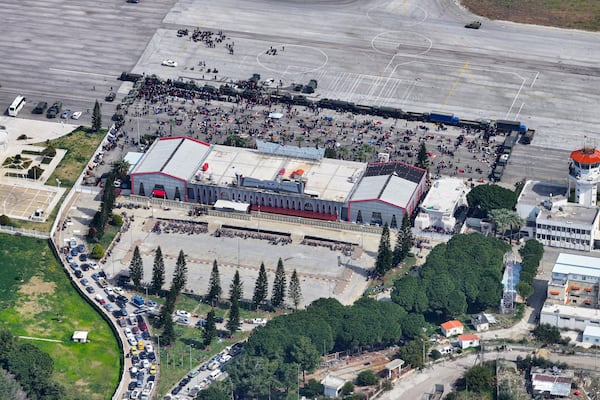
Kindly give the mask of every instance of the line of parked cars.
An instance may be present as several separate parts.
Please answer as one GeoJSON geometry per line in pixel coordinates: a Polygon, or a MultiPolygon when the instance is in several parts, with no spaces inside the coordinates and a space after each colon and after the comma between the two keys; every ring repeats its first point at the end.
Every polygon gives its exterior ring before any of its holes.
{"type": "Polygon", "coordinates": [[[77,120],[81,117],[82,113],[81,111],[76,111],[71,114],[72,110],[67,108],[67,109],[62,110],[63,103],[59,101],[53,103],[48,109],[48,102],[42,101],[37,103],[36,107],[33,108],[32,113],[35,114],[43,114],[45,111],[47,118],[56,118],[60,114],[60,119],[66,119],[70,116],[72,120],[77,120]]]}

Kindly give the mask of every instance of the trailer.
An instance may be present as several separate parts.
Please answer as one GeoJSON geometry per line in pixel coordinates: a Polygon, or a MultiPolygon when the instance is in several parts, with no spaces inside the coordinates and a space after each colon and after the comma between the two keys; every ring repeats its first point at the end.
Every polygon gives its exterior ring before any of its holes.
{"type": "Polygon", "coordinates": [[[513,132],[526,133],[527,129],[525,125],[521,124],[521,122],[519,121],[501,120],[496,120],[496,130],[504,132],[513,132]]]}
{"type": "Polygon", "coordinates": [[[429,121],[432,122],[444,123],[454,125],[458,125],[460,121],[459,117],[454,115],[454,114],[449,113],[437,112],[432,112],[430,113],[429,114],[429,121]]]}

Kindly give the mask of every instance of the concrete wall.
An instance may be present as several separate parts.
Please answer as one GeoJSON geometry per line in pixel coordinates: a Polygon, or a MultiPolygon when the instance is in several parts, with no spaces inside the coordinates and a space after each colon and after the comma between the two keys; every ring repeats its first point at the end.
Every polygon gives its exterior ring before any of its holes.
{"type": "Polygon", "coordinates": [[[399,207],[393,206],[384,202],[376,200],[371,200],[369,201],[363,201],[351,202],[348,206],[348,217],[349,222],[357,222],[358,213],[360,211],[362,219],[362,223],[366,224],[379,223],[382,225],[386,223],[390,226],[394,215],[395,217],[397,227],[401,226],[405,210],[399,207]],[[381,213],[381,221],[377,221],[373,219],[373,213],[381,213]]]}

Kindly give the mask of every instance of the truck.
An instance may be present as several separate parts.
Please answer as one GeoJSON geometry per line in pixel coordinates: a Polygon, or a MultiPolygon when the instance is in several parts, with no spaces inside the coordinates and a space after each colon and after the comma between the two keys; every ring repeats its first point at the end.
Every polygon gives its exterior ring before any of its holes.
{"type": "Polygon", "coordinates": [[[137,295],[132,297],[132,304],[137,307],[139,308],[143,306],[144,306],[145,302],[143,298],[141,296],[137,295]]]}
{"type": "Polygon", "coordinates": [[[455,125],[459,124],[460,120],[458,116],[454,116],[456,115],[450,113],[436,112],[433,112],[429,113],[429,121],[432,122],[443,123],[448,124],[455,125]]]}
{"type": "Polygon", "coordinates": [[[536,131],[532,129],[528,129],[522,136],[520,142],[523,144],[530,144],[533,139],[535,132],[536,131]]]}
{"type": "Polygon", "coordinates": [[[520,121],[500,120],[496,120],[496,130],[504,132],[511,132],[515,131],[521,133],[526,133],[527,129],[526,125],[521,124],[520,121]]]}

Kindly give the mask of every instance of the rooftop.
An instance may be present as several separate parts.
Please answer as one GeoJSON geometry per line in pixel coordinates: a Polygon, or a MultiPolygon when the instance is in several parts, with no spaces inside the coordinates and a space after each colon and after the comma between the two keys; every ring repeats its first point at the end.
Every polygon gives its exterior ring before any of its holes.
{"type": "Polygon", "coordinates": [[[592,276],[597,278],[600,277],[600,259],[598,258],[574,254],[560,253],[552,269],[552,274],[578,275],[585,276],[592,276]]]}
{"type": "Polygon", "coordinates": [[[367,176],[362,179],[352,196],[351,201],[359,201],[380,200],[398,207],[406,208],[413,194],[417,187],[417,183],[401,178],[395,175],[383,175],[379,176],[367,176]]]}
{"type": "Polygon", "coordinates": [[[189,180],[194,174],[202,162],[206,155],[210,150],[210,145],[206,143],[187,137],[178,136],[180,137],[173,137],[161,138],[153,143],[149,149],[133,169],[132,174],[159,173],[163,173],[184,180],[189,180]]]}
{"type": "Polygon", "coordinates": [[[584,336],[589,336],[600,337],[600,327],[594,326],[586,326],[586,327],[583,333],[584,336]]]}
{"type": "Polygon", "coordinates": [[[387,176],[393,173],[397,176],[415,183],[419,183],[421,179],[426,172],[426,170],[398,161],[393,162],[379,163],[373,163],[369,164],[365,173],[365,177],[372,176],[378,176],[383,175],[387,176]]]}
{"type": "Polygon", "coordinates": [[[520,204],[535,205],[541,205],[544,201],[549,200],[554,203],[563,203],[567,201],[568,186],[563,184],[535,181],[527,181],[520,194],[518,202],[520,204]]]}
{"type": "Polygon", "coordinates": [[[320,160],[303,159],[290,157],[286,155],[266,154],[250,149],[218,145],[214,145],[203,161],[194,172],[192,181],[224,186],[237,182],[236,174],[255,180],[270,181],[293,181],[300,178],[306,181],[306,191],[316,195],[321,199],[342,202],[346,201],[366,167],[365,163],[324,158],[320,160]]]}
{"type": "Polygon", "coordinates": [[[458,340],[461,341],[469,341],[480,340],[480,338],[478,335],[474,334],[463,334],[458,336],[458,340]]]}
{"type": "Polygon", "coordinates": [[[598,207],[588,207],[569,203],[569,205],[553,206],[551,211],[545,208],[541,208],[539,215],[536,219],[536,223],[540,223],[542,224],[546,223],[554,225],[562,223],[566,225],[570,224],[585,225],[593,225],[598,213],[598,207]]]}
{"type": "Polygon", "coordinates": [[[441,327],[447,330],[455,328],[463,327],[463,325],[460,321],[456,320],[451,320],[441,324],[441,327]]]}
{"type": "Polygon", "coordinates": [[[600,150],[590,147],[584,147],[584,148],[576,150],[571,153],[570,158],[577,162],[584,164],[591,164],[600,163],[600,150]]]}
{"type": "Polygon", "coordinates": [[[540,313],[549,314],[556,314],[558,315],[572,317],[580,319],[596,320],[596,321],[600,320],[600,310],[596,309],[589,308],[583,307],[571,306],[560,304],[555,304],[545,303],[540,313]]]}
{"type": "Polygon", "coordinates": [[[429,210],[445,213],[452,213],[457,203],[462,196],[466,195],[468,190],[462,179],[456,178],[442,178],[434,182],[423,202],[421,208],[426,211],[429,210]]]}

